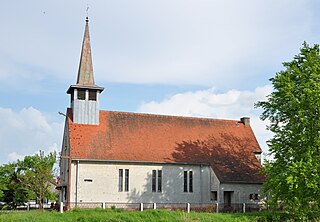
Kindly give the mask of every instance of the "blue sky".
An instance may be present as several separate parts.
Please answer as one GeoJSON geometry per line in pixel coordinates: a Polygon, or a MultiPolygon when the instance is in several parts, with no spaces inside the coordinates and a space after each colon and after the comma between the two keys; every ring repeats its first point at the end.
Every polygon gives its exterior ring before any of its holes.
{"type": "Polygon", "coordinates": [[[105,87],[101,100],[101,109],[112,110],[232,119],[238,119],[243,116],[250,116],[253,128],[263,150],[267,152],[266,140],[272,136],[265,129],[265,123],[258,120],[261,111],[253,108],[255,102],[263,99],[273,90],[268,80],[282,69],[282,62],[289,61],[298,53],[303,41],[313,44],[320,42],[320,32],[318,26],[320,19],[320,2],[308,0],[270,0],[219,1],[211,0],[164,0],[158,1],[140,0],[106,1],[95,0],[43,1],[37,0],[23,1],[11,0],[1,4],[0,67],[0,146],[1,150],[0,163],[6,163],[36,152],[41,149],[47,151],[60,150],[64,119],[57,112],[64,112],[69,105],[69,98],[66,92],[70,84],[75,84],[83,35],[87,5],[89,5],[89,21],[92,48],[95,80],[98,85],[105,87]]]}

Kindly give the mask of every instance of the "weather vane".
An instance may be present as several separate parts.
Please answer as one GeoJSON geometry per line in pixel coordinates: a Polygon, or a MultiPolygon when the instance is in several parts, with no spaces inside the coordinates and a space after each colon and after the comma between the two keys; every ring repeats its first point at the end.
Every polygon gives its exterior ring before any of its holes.
{"type": "Polygon", "coordinates": [[[86,13],[88,18],[89,5],[87,3],[86,13]]]}

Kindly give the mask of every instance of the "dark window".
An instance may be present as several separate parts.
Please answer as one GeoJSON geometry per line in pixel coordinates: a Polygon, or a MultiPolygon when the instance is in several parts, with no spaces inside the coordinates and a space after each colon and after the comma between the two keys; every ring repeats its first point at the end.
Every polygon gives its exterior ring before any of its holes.
{"type": "Polygon", "coordinates": [[[193,171],[189,171],[189,192],[193,192],[193,171]]]}
{"type": "Polygon", "coordinates": [[[183,186],[184,192],[193,192],[193,171],[184,171],[184,179],[183,184],[184,182],[183,186]]]}
{"type": "Polygon", "coordinates": [[[85,90],[83,89],[78,89],[77,96],[78,99],[81,100],[85,100],[85,90]]]}
{"type": "Polygon", "coordinates": [[[123,169],[119,169],[119,183],[118,184],[119,192],[122,192],[123,190],[123,169]]]}
{"type": "Polygon", "coordinates": [[[71,104],[74,100],[74,92],[72,91],[70,95],[71,97],[71,104]]]}
{"type": "Polygon", "coordinates": [[[253,200],[253,194],[250,194],[249,197],[250,200],[253,200]]]}
{"type": "Polygon", "coordinates": [[[211,191],[211,200],[213,201],[217,201],[217,191],[211,191]]]}
{"type": "Polygon", "coordinates": [[[129,169],[125,169],[125,191],[129,191],[129,169]]]}
{"type": "Polygon", "coordinates": [[[254,198],[255,200],[259,200],[258,195],[259,194],[254,194],[254,198]]]}
{"type": "Polygon", "coordinates": [[[152,192],[156,192],[156,177],[157,179],[156,174],[156,170],[153,170],[152,173],[152,192]]]}
{"type": "Polygon", "coordinates": [[[188,181],[188,172],[186,171],[184,171],[184,189],[183,187],[184,191],[184,192],[188,192],[188,183],[187,185],[188,181]]]}
{"type": "Polygon", "coordinates": [[[93,90],[89,90],[89,100],[91,100],[96,101],[97,99],[97,91],[93,90]]]}
{"type": "Polygon", "coordinates": [[[158,170],[158,192],[162,192],[162,170],[158,170]]]}
{"type": "Polygon", "coordinates": [[[66,185],[64,188],[64,200],[66,201],[67,200],[68,190],[66,185]]]}

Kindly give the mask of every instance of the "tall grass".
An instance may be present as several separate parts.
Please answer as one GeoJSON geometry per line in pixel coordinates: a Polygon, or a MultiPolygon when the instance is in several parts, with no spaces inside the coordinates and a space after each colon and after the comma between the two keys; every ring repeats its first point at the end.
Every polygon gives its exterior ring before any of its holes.
{"type": "Polygon", "coordinates": [[[221,222],[246,222],[257,221],[259,215],[255,214],[245,214],[237,213],[239,214],[211,213],[198,213],[194,212],[188,213],[180,211],[156,210],[147,210],[143,212],[133,211],[127,211],[107,209],[81,210],[77,209],[75,210],[66,212],[62,214],[54,211],[50,212],[31,211],[29,212],[0,212],[0,221],[7,222],[13,221],[30,222],[52,222],[61,221],[72,222],[76,221],[81,222],[96,222],[100,221],[107,222],[151,222],[155,221],[164,222],[210,222],[214,221],[221,222]]]}

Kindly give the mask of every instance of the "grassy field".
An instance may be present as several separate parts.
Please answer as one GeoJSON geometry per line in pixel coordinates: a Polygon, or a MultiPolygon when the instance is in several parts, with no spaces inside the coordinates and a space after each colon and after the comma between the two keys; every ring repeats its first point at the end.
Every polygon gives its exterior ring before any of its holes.
{"type": "Polygon", "coordinates": [[[240,222],[263,221],[265,216],[260,213],[251,214],[249,213],[244,214],[242,213],[233,214],[219,213],[199,213],[193,212],[189,213],[178,211],[154,210],[148,210],[143,212],[131,211],[93,209],[95,210],[74,210],[61,214],[58,212],[43,212],[39,211],[21,212],[0,212],[0,221],[7,222],[13,221],[32,222],[47,222],[66,221],[70,222],[77,221],[82,222],[91,221],[96,222],[100,221],[107,222],[150,222],[154,221],[165,222],[201,222],[199,221],[210,222],[214,221],[221,222],[240,222]]]}

